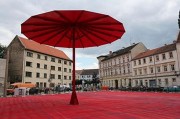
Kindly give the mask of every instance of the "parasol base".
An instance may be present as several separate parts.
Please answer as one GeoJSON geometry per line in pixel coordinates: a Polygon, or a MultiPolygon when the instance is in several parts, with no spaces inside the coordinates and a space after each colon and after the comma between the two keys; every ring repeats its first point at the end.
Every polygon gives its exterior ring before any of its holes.
{"type": "Polygon", "coordinates": [[[76,91],[73,91],[71,97],[70,104],[73,105],[78,105],[79,103],[77,98],[76,91]]]}

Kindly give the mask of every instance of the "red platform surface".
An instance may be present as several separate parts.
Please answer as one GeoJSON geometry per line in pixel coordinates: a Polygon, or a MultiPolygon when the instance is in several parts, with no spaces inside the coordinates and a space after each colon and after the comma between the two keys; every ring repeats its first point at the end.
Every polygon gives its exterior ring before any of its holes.
{"type": "Polygon", "coordinates": [[[165,93],[143,92],[132,92],[110,91],[101,91],[97,92],[78,92],[77,94],[79,101],[79,105],[69,105],[69,101],[72,94],[66,94],[44,95],[29,96],[23,97],[16,97],[0,98],[0,119],[180,119],[180,93],[165,93]]]}

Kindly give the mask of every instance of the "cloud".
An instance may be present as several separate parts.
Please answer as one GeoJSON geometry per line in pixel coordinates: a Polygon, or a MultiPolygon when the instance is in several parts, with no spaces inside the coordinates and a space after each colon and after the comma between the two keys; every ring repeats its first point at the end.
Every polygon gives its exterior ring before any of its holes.
{"type": "MultiPolygon", "coordinates": [[[[89,60],[92,62],[89,64],[93,65],[94,61],[97,65],[97,61],[96,57],[101,55],[108,54],[109,51],[115,51],[122,48],[122,47],[126,47],[133,43],[137,43],[140,42],[144,43],[146,47],[150,49],[153,48],[159,47],[166,43],[166,44],[171,43],[175,40],[179,31],[177,22],[180,3],[180,0],[159,0],[155,1],[149,0],[135,0],[137,1],[129,0],[104,0],[106,1],[98,0],[52,0],[54,1],[44,0],[40,1],[34,0],[25,0],[27,1],[19,0],[0,0],[1,4],[0,5],[1,10],[0,11],[0,17],[1,15],[0,23],[0,43],[7,46],[16,34],[22,36],[21,31],[21,23],[22,23],[31,16],[45,12],[55,10],[82,9],[90,11],[97,12],[109,15],[116,19],[120,21],[124,24],[126,31],[122,38],[110,44],[105,45],[98,47],[79,49],[76,50],[77,59],[83,58],[87,60],[93,56],[94,60],[89,60]]],[[[72,59],[72,50],[63,48],[63,51],[72,59]]],[[[79,67],[83,67],[82,63],[79,63],[79,67]]],[[[94,67],[96,66],[94,63],[94,67]]]]}

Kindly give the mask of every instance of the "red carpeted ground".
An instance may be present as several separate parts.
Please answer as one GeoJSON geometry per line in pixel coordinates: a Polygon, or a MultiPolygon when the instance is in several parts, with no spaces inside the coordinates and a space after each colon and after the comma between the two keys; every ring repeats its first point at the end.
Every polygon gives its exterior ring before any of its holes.
{"type": "Polygon", "coordinates": [[[74,106],[69,104],[71,94],[67,94],[45,95],[30,96],[22,97],[18,97],[0,98],[0,119],[180,119],[180,93],[168,93],[136,92],[124,92],[116,91],[112,92],[108,91],[102,91],[98,92],[81,92],[77,93],[80,104],[74,106]]]}

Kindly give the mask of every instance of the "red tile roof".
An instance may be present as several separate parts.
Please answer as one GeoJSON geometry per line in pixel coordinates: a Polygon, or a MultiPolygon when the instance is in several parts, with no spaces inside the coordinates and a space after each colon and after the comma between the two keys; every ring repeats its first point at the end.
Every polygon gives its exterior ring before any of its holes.
{"type": "Polygon", "coordinates": [[[150,50],[149,50],[145,52],[141,53],[131,60],[135,60],[138,59],[143,58],[154,55],[167,52],[170,51],[172,51],[176,49],[176,43],[171,44],[167,45],[154,49],[150,50]]]}
{"type": "Polygon", "coordinates": [[[139,54],[135,57],[134,56],[133,60],[143,58],[145,57],[154,55],[155,53],[158,49],[157,47],[156,49],[145,51],[147,52],[143,52],[139,54]]]}
{"type": "Polygon", "coordinates": [[[18,36],[18,38],[21,42],[22,44],[26,49],[41,53],[49,55],[60,58],[64,59],[71,60],[64,52],[55,48],[42,44],[40,44],[32,40],[29,40],[18,36]]]}

